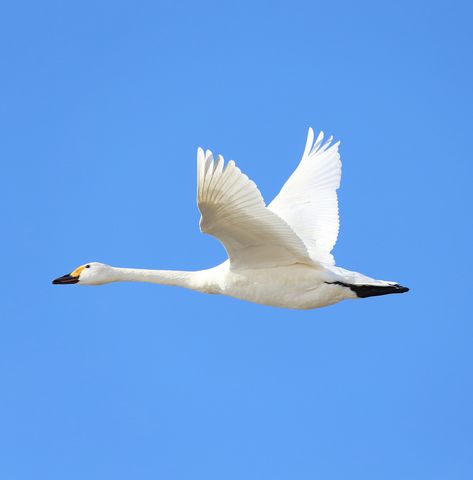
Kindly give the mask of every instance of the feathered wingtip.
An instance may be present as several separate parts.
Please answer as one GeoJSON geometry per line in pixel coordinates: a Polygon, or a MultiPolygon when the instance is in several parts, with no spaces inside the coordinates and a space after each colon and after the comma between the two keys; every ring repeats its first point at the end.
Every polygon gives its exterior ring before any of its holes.
{"type": "Polygon", "coordinates": [[[236,170],[241,173],[239,169],[235,165],[234,161],[231,160],[225,165],[224,157],[219,154],[215,160],[212,151],[208,150],[204,151],[200,146],[197,152],[197,198],[198,202],[209,200],[207,196],[209,193],[209,186],[213,180],[214,177],[220,177],[223,172],[230,172],[236,170]]]}
{"type": "Polygon", "coordinates": [[[197,157],[198,171],[204,175],[208,170],[213,161],[213,155],[211,151],[207,149],[204,154],[204,150],[200,147],[198,147],[197,153],[197,157]]]}
{"type": "MultiPolygon", "coordinates": [[[[222,155],[218,154],[216,161],[214,161],[214,157],[212,151],[207,149],[204,154],[204,150],[200,147],[198,147],[197,154],[197,175],[198,181],[203,180],[209,171],[210,170],[221,170],[224,165],[224,159],[222,155]]],[[[227,165],[235,163],[230,161],[227,165]]]]}
{"type": "Polygon", "coordinates": [[[334,148],[338,148],[340,141],[338,141],[332,145],[331,144],[333,140],[333,136],[330,136],[323,144],[324,136],[324,132],[320,131],[314,143],[314,130],[309,126],[307,137],[305,149],[303,154],[303,158],[307,158],[316,154],[320,154],[327,150],[329,147],[334,148]]]}

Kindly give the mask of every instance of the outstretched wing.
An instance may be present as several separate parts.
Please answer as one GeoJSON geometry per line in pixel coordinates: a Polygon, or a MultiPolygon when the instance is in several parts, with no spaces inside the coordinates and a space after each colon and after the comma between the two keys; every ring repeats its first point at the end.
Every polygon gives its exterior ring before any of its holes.
{"type": "Polygon", "coordinates": [[[197,158],[197,202],[201,213],[200,228],[202,232],[212,235],[222,242],[229,256],[232,268],[257,268],[292,264],[297,262],[312,263],[304,244],[284,220],[266,207],[262,196],[255,183],[240,171],[232,160],[224,166],[224,159],[220,155],[215,162],[210,151],[205,152],[199,148],[197,158]]]}
{"type": "Polygon", "coordinates": [[[318,262],[334,264],[334,259],[330,252],[335,244],[338,236],[339,226],[338,201],[336,191],[339,187],[341,175],[341,163],[338,149],[339,141],[331,146],[332,136],[323,144],[324,133],[320,132],[314,144],[314,131],[309,128],[305,150],[299,165],[286,182],[279,193],[267,208],[272,211],[287,222],[298,236],[302,239],[312,259],[318,262]]]}

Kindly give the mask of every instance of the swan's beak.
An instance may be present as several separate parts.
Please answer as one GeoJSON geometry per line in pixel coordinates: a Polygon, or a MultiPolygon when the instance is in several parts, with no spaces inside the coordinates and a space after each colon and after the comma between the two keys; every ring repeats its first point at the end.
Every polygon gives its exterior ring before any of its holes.
{"type": "Polygon", "coordinates": [[[79,276],[73,276],[70,274],[66,274],[52,281],[52,284],[73,284],[78,283],[79,279],[79,276]]]}

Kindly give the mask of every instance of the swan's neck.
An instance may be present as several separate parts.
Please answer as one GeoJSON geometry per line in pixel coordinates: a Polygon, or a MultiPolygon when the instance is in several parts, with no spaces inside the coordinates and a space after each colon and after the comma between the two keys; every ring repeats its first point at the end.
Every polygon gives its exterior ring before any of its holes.
{"type": "Polygon", "coordinates": [[[215,269],[196,271],[155,270],[113,267],[113,281],[118,282],[124,282],[128,281],[135,282],[143,282],[182,287],[207,293],[218,293],[220,288],[215,269]]]}

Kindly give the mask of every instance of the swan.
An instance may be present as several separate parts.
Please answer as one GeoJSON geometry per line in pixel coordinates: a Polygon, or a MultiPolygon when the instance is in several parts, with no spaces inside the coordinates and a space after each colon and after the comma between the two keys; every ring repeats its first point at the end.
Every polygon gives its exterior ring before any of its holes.
{"type": "Polygon", "coordinates": [[[340,186],[341,170],[339,142],[332,144],[333,136],[324,141],[324,133],[320,132],[314,142],[314,129],[309,128],[306,144],[300,163],[271,203],[267,206],[256,185],[231,160],[226,165],[221,154],[215,160],[211,151],[197,148],[197,203],[201,214],[200,230],[217,238],[223,244],[229,258],[215,267],[198,271],[180,271],[119,268],[97,262],[91,262],[80,266],[70,273],[53,280],[53,284],[101,285],[113,282],[146,282],[183,287],[205,293],[225,295],[260,304],[293,309],[312,309],[334,304],[343,300],[406,292],[410,289],[395,282],[379,280],[336,266],[331,252],[337,240],[339,229],[338,201],[336,191],[340,186]]]}

